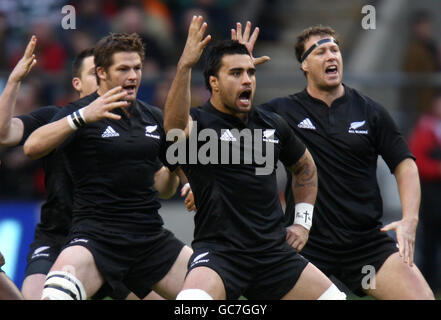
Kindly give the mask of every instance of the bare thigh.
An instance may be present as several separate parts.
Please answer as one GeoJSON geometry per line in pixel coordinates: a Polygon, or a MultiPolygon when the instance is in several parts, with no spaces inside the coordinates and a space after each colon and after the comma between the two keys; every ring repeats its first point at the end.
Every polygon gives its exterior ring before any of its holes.
{"type": "Polygon", "coordinates": [[[392,300],[396,299],[403,300],[433,300],[434,296],[429,286],[418,268],[415,264],[411,267],[406,263],[404,263],[398,252],[388,257],[388,258],[376,274],[375,279],[375,288],[364,290],[367,294],[377,299],[386,300],[392,300]]]}
{"type": "Polygon", "coordinates": [[[55,271],[63,271],[71,273],[83,284],[87,297],[91,297],[103,285],[104,281],[102,276],[98,270],[91,252],[86,248],[82,246],[71,246],[64,249],[59,255],[51,269],[50,272],[55,271]]]}
{"type": "Polygon", "coordinates": [[[186,277],[184,285],[183,290],[188,289],[200,289],[204,291],[210,295],[214,300],[226,300],[226,291],[222,279],[217,272],[210,268],[202,266],[192,269],[186,277]]]}
{"type": "Polygon", "coordinates": [[[331,280],[316,267],[309,262],[302,272],[298,280],[294,286],[281,300],[317,300],[332,284],[331,280]]]}
{"type": "Polygon", "coordinates": [[[23,295],[26,300],[40,300],[44,286],[46,278],[46,274],[38,273],[40,274],[32,274],[26,277],[23,282],[21,291],[23,295]]]}
{"type": "Polygon", "coordinates": [[[184,283],[185,277],[187,272],[187,268],[188,262],[190,258],[193,253],[192,249],[187,246],[184,246],[175,262],[167,274],[157,283],[151,288],[161,296],[167,299],[175,299],[177,295],[181,290],[184,283]]]}

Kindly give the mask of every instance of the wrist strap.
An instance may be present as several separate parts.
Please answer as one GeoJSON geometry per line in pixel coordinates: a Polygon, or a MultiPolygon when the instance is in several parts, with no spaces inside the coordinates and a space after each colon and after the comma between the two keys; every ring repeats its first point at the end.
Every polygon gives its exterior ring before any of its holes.
{"type": "Polygon", "coordinates": [[[82,108],[78,110],[67,116],[67,120],[69,124],[70,127],[74,130],[76,130],[81,127],[85,125],[86,123],[84,116],[83,109],[85,108],[82,108]]]}
{"type": "Polygon", "coordinates": [[[295,213],[294,224],[298,224],[303,226],[304,227],[308,230],[310,230],[312,223],[313,212],[314,206],[308,203],[303,203],[303,202],[295,205],[295,213]]]}
{"type": "Polygon", "coordinates": [[[67,121],[69,125],[73,130],[77,130],[78,128],[73,121],[71,117],[71,115],[68,115],[67,117],[66,115],[67,121]]]}

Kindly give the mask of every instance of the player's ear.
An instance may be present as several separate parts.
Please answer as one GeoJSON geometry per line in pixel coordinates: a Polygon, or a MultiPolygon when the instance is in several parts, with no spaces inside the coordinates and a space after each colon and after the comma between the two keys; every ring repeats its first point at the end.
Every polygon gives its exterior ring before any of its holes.
{"type": "Polygon", "coordinates": [[[218,78],[214,76],[210,76],[209,78],[209,82],[212,89],[212,92],[217,92],[219,91],[219,87],[218,78]]]}
{"type": "Polygon", "coordinates": [[[104,68],[100,66],[96,67],[96,73],[99,79],[101,80],[105,80],[106,78],[106,72],[104,68]]]}
{"type": "Polygon", "coordinates": [[[301,67],[300,68],[304,73],[308,71],[308,64],[307,60],[305,60],[301,63],[301,67]]]}
{"type": "Polygon", "coordinates": [[[77,92],[81,91],[82,84],[80,79],[78,77],[74,77],[72,80],[72,85],[77,92]]]}

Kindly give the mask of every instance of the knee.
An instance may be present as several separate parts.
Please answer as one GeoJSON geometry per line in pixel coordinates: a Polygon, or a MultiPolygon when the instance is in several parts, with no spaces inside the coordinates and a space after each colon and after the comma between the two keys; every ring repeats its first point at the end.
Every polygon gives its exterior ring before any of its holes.
{"type": "Polygon", "coordinates": [[[213,299],[208,293],[203,290],[199,289],[185,289],[180,292],[176,298],[176,300],[213,300],[213,299]]]}
{"type": "Polygon", "coordinates": [[[322,295],[316,300],[346,300],[346,294],[339,290],[335,285],[336,284],[332,284],[327,290],[322,293],[322,295]]]}
{"type": "Polygon", "coordinates": [[[435,297],[433,292],[428,285],[427,288],[423,294],[422,293],[422,298],[419,300],[435,300],[435,297]]]}
{"type": "Polygon", "coordinates": [[[86,300],[87,296],[83,286],[81,282],[71,273],[66,272],[62,271],[53,271],[47,275],[41,299],[50,300],[86,300]]]}

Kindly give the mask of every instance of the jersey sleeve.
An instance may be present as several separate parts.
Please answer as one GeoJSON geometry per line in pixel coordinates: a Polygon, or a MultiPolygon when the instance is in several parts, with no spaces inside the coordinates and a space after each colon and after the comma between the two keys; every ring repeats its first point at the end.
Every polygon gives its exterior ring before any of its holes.
{"type": "Polygon", "coordinates": [[[149,106],[149,109],[158,124],[160,134],[162,143],[156,163],[155,171],[159,170],[164,164],[172,173],[180,165],[176,164],[170,164],[167,160],[166,156],[168,147],[173,143],[166,140],[166,135],[163,123],[164,123],[163,114],[162,110],[158,108],[153,106],[149,106]]]}
{"type": "Polygon", "coordinates": [[[399,163],[407,158],[415,159],[408,146],[408,144],[390,115],[383,106],[378,105],[376,106],[377,114],[375,136],[377,153],[383,157],[390,170],[392,174],[399,163]]]}
{"type": "Polygon", "coordinates": [[[49,123],[52,117],[61,109],[55,106],[45,106],[47,107],[42,107],[30,113],[23,115],[15,117],[19,119],[23,122],[24,129],[22,138],[19,145],[23,145],[27,139],[32,133],[34,131],[40,127],[49,123]]]}
{"type": "Polygon", "coordinates": [[[275,107],[277,100],[275,99],[273,99],[258,106],[257,108],[260,109],[264,111],[276,112],[276,105],[275,107]]]}
{"type": "Polygon", "coordinates": [[[278,115],[276,115],[278,118],[280,135],[282,145],[280,154],[279,158],[282,163],[287,167],[289,167],[296,163],[303,155],[305,153],[306,147],[302,141],[296,136],[294,132],[289,126],[285,120],[278,115]]]}

